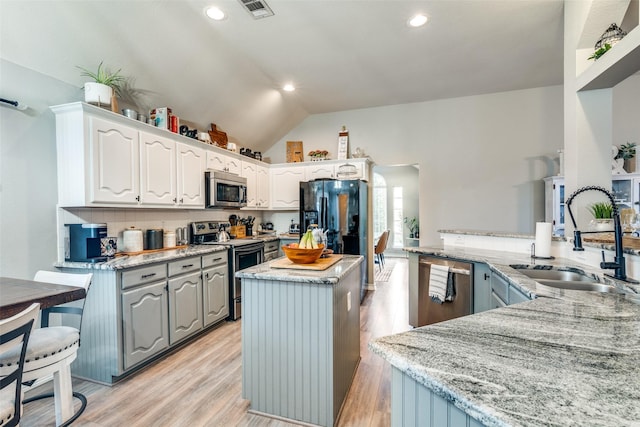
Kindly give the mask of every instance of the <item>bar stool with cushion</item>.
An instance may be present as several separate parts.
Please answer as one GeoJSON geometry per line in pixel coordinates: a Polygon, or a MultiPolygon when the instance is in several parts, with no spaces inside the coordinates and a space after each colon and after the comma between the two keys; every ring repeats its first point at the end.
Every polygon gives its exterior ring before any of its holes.
{"type": "MultiPolygon", "coordinates": [[[[84,299],[80,306],[71,306],[67,304],[42,310],[41,328],[34,329],[28,343],[23,375],[23,382],[34,388],[49,380],[53,374],[53,393],[48,393],[25,399],[24,403],[48,397],[54,397],[56,421],[56,426],[66,426],[75,420],[86,408],[86,397],[72,390],[71,373],[70,365],[75,360],[80,342],[80,330],[84,299]],[[49,314],[58,312],[79,315],[80,321],[77,328],[69,326],[49,326],[49,314]],[[81,400],[81,408],[74,414],[73,396],[81,400]]],[[[92,274],[78,274],[44,271],[38,271],[33,280],[71,286],[84,287],[87,293],[92,279],[92,274]]],[[[0,357],[0,364],[5,362],[4,357],[0,357]]]]}
{"type": "Polygon", "coordinates": [[[0,354],[7,352],[16,352],[18,356],[17,362],[10,365],[0,365],[0,426],[5,427],[18,426],[22,413],[22,379],[24,363],[28,341],[33,325],[38,315],[40,304],[35,303],[21,312],[6,319],[0,320],[0,354]]]}

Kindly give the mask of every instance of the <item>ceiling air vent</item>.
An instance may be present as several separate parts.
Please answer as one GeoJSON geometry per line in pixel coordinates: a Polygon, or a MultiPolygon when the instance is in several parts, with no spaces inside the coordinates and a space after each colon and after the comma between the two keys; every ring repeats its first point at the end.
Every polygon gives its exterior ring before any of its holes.
{"type": "Polygon", "coordinates": [[[255,19],[259,19],[275,15],[273,12],[264,0],[239,0],[244,7],[255,19]]]}

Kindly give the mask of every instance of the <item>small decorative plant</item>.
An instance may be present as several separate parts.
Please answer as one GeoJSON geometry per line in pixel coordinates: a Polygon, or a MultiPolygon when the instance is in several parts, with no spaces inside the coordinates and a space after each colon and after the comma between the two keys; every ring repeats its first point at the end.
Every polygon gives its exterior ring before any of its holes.
{"type": "Polygon", "coordinates": [[[326,159],[329,153],[325,150],[313,150],[308,153],[308,154],[312,159],[313,160],[326,159]]]}
{"type": "Polygon", "coordinates": [[[625,160],[628,160],[634,158],[636,154],[636,143],[630,142],[626,143],[628,144],[624,144],[620,145],[618,153],[615,158],[617,159],[621,158],[625,160]]]}
{"type": "Polygon", "coordinates": [[[603,55],[609,50],[610,50],[612,46],[608,43],[605,43],[604,46],[596,50],[588,59],[591,60],[591,59],[596,60],[600,58],[603,55]]]}
{"type": "Polygon", "coordinates": [[[408,228],[410,233],[410,237],[414,237],[415,235],[419,233],[419,227],[418,220],[414,217],[409,220],[406,216],[404,219],[404,223],[406,224],[408,228]]]}
{"type": "Polygon", "coordinates": [[[591,212],[595,219],[611,219],[613,214],[613,207],[611,203],[607,202],[600,202],[592,204],[589,208],[590,213],[591,212]]]}
{"type": "Polygon", "coordinates": [[[116,70],[118,71],[113,72],[103,67],[103,62],[101,62],[98,67],[95,73],[84,68],[79,66],[76,67],[82,71],[81,75],[91,78],[97,83],[103,84],[112,88],[117,92],[119,91],[120,87],[125,81],[125,77],[120,74],[121,69],[116,70]]]}

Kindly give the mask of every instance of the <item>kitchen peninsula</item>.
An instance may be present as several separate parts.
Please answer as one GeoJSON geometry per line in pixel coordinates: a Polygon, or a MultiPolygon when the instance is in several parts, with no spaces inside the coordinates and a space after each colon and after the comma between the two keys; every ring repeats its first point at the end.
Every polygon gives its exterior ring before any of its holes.
{"type": "Polygon", "coordinates": [[[639,287],[604,278],[603,271],[562,258],[532,261],[528,255],[480,249],[440,248],[407,248],[410,258],[425,255],[474,262],[477,279],[487,274],[498,276],[508,287],[531,300],[419,328],[400,334],[379,338],[370,342],[369,347],[392,365],[392,426],[510,426],[583,425],[624,426],[639,425],[640,413],[637,403],[640,398],[640,381],[637,374],[640,363],[640,306],[638,302],[639,287]],[[616,288],[617,292],[603,293],[560,289],[544,286],[522,273],[524,268],[534,269],[563,268],[577,268],[616,288]]]}
{"type": "Polygon", "coordinates": [[[272,268],[273,261],[239,271],[236,276],[241,278],[243,289],[242,310],[243,314],[242,340],[243,398],[251,401],[251,412],[325,426],[334,426],[360,360],[360,327],[359,294],[362,272],[363,256],[342,255],[342,259],[324,271],[272,268]]]}

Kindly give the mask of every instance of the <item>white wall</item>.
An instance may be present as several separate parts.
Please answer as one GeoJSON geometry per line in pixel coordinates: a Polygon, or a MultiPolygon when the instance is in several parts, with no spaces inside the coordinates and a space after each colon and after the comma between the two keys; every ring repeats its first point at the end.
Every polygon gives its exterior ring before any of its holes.
{"type": "Polygon", "coordinates": [[[409,104],[313,115],[308,118],[265,153],[275,163],[285,161],[286,140],[303,140],[305,152],[320,148],[328,150],[332,158],[336,157],[338,132],[343,124],[349,129],[351,148],[360,147],[379,165],[420,164],[420,233],[422,245],[439,243],[438,229],[467,228],[533,233],[535,222],[544,218],[544,190],[541,178],[557,173],[557,150],[563,147],[563,129],[562,86],[533,89],[409,104]]]}
{"type": "Polygon", "coordinates": [[[51,105],[80,100],[84,94],[80,89],[0,59],[0,93],[3,98],[15,99],[30,106],[28,110],[19,111],[10,107],[0,106],[0,275],[24,278],[32,277],[37,269],[50,269],[56,258],[56,241],[57,237],[56,216],[57,189],[56,182],[56,164],[55,125],[53,113],[47,108],[51,105]]]}

